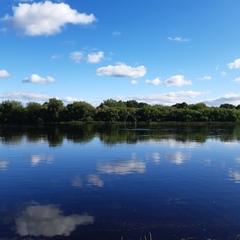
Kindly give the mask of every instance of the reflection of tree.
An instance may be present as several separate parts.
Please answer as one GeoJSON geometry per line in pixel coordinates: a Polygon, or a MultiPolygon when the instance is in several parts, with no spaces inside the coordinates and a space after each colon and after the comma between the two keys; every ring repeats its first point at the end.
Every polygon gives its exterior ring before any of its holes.
{"type": "Polygon", "coordinates": [[[21,144],[24,138],[29,142],[35,143],[41,141],[41,142],[48,141],[50,147],[60,146],[65,138],[76,143],[86,143],[91,141],[97,135],[102,142],[108,145],[114,145],[120,143],[136,144],[137,142],[153,140],[160,141],[167,139],[174,139],[177,141],[185,143],[188,142],[195,142],[202,143],[210,138],[219,139],[222,141],[229,141],[240,140],[240,126],[229,124],[203,124],[205,123],[197,124],[152,124],[138,125],[116,124],[106,124],[84,123],[75,125],[71,124],[52,125],[32,127],[19,127],[14,126],[10,127],[4,126],[0,127],[0,139],[3,144],[21,144]]]}
{"type": "MultiPolygon", "coordinates": [[[[100,140],[104,142],[105,144],[110,145],[114,145],[120,143],[124,143],[133,144],[137,143],[140,138],[140,135],[142,135],[139,130],[133,129],[132,130],[132,126],[121,125],[115,124],[106,124],[100,128],[99,135],[100,140]]],[[[143,131],[145,130],[141,130],[141,132],[143,131]]]]}
{"type": "Polygon", "coordinates": [[[63,135],[60,133],[58,128],[49,128],[47,133],[47,137],[49,144],[50,147],[55,147],[61,145],[63,141],[63,135]]]}
{"type": "Polygon", "coordinates": [[[64,216],[58,206],[52,205],[28,205],[22,213],[15,218],[16,227],[17,229],[17,233],[21,236],[36,236],[52,237],[60,235],[69,236],[76,228],[79,225],[93,224],[94,220],[94,217],[87,215],[79,215],[75,214],[67,216],[64,216]]]}
{"type": "Polygon", "coordinates": [[[0,139],[3,144],[20,144],[22,140],[22,136],[23,137],[21,132],[18,131],[17,132],[15,127],[11,128],[13,127],[5,127],[0,129],[0,139]]]}
{"type": "Polygon", "coordinates": [[[66,134],[66,136],[68,140],[72,140],[75,143],[83,143],[90,142],[93,138],[95,134],[95,125],[93,124],[87,124],[83,123],[75,126],[73,125],[68,125],[66,130],[65,128],[66,134]]]}

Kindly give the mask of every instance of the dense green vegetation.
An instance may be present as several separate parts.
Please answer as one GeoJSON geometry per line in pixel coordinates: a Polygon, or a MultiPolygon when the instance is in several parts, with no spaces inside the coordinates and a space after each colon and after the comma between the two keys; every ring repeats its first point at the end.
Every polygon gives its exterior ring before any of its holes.
{"type": "Polygon", "coordinates": [[[98,107],[94,107],[90,104],[82,101],[74,102],[65,106],[62,101],[52,97],[49,101],[42,104],[35,102],[28,102],[25,107],[21,102],[8,100],[0,103],[0,124],[32,124],[53,123],[79,121],[92,121],[115,122],[129,122],[133,123],[140,122],[192,122],[240,122],[240,105],[236,106],[227,103],[223,104],[218,107],[210,107],[203,103],[192,104],[182,103],[178,103],[171,106],[155,105],[151,105],[133,100],[125,101],[117,101],[112,99],[108,99],[102,102],[98,107]]]}

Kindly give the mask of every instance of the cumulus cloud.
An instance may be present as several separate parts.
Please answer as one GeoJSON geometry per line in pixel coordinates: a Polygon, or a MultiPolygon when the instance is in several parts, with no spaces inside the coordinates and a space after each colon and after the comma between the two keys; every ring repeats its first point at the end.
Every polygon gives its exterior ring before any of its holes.
{"type": "MultiPolygon", "coordinates": [[[[4,93],[0,94],[0,99],[7,100],[25,101],[28,102],[34,101],[41,102],[45,102],[49,100],[51,98],[55,98],[59,99],[58,97],[46,94],[39,93],[23,92],[6,92],[8,93],[4,93]]],[[[68,103],[76,101],[85,101],[82,99],[70,97],[66,97],[61,99],[63,102],[68,103]]]]}
{"type": "Polygon", "coordinates": [[[61,210],[55,205],[31,205],[27,206],[20,216],[16,217],[15,221],[17,232],[20,236],[37,236],[52,237],[61,235],[68,236],[75,230],[78,225],[93,224],[94,220],[94,216],[84,215],[79,215],[75,214],[67,216],[63,215],[61,210]]]}
{"type": "Polygon", "coordinates": [[[222,104],[227,103],[235,105],[239,105],[240,103],[240,94],[230,93],[223,95],[213,99],[209,99],[204,101],[204,103],[206,103],[208,105],[216,106],[220,106],[222,104]]]}
{"type": "Polygon", "coordinates": [[[147,84],[154,85],[159,85],[161,82],[159,78],[156,78],[152,80],[147,79],[146,82],[147,84]]]}
{"type": "Polygon", "coordinates": [[[0,94],[0,99],[14,100],[18,100],[35,101],[46,101],[50,99],[48,98],[52,98],[52,96],[45,94],[36,93],[22,92],[7,92],[9,93],[4,93],[0,94]]]}
{"type": "Polygon", "coordinates": [[[97,170],[101,172],[111,174],[124,175],[134,173],[144,173],[146,170],[146,164],[147,163],[133,160],[128,160],[130,161],[125,161],[121,162],[106,164],[98,164],[97,166],[97,170]]]}
{"type": "Polygon", "coordinates": [[[211,80],[213,78],[210,76],[204,76],[203,79],[206,80],[211,80]]]}
{"type": "Polygon", "coordinates": [[[113,35],[114,36],[121,35],[121,32],[117,30],[112,33],[113,35]]]}
{"type": "Polygon", "coordinates": [[[75,51],[75,52],[70,53],[70,58],[77,63],[78,63],[82,60],[83,56],[83,53],[79,51],[75,51]]]}
{"type": "Polygon", "coordinates": [[[228,64],[227,65],[229,69],[235,69],[240,68],[240,58],[238,59],[237,59],[234,61],[228,64]]]}
{"type": "Polygon", "coordinates": [[[212,78],[212,76],[208,75],[205,76],[197,79],[202,80],[211,80],[212,78]]]}
{"type": "Polygon", "coordinates": [[[128,66],[125,64],[121,63],[115,66],[109,65],[106,67],[102,67],[97,69],[97,75],[100,76],[106,76],[121,77],[136,78],[143,77],[146,73],[146,68],[143,66],[134,67],[128,66]]]}
{"type": "Polygon", "coordinates": [[[195,98],[199,96],[207,93],[208,92],[204,92],[186,91],[181,91],[177,92],[173,92],[162,94],[142,95],[122,96],[117,97],[117,99],[121,100],[132,99],[130,100],[142,101],[146,102],[150,104],[154,104],[173,105],[171,104],[182,102],[187,100],[185,99],[194,98],[195,98]]]}
{"type": "Polygon", "coordinates": [[[10,77],[9,76],[11,75],[5,70],[0,70],[0,78],[10,77]]]}
{"type": "Polygon", "coordinates": [[[164,83],[166,86],[175,86],[180,87],[186,85],[190,85],[193,83],[190,81],[186,80],[184,76],[182,75],[177,75],[173,76],[167,79],[164,83]]]}
{"type": "Polygon", "coordinates": [[[22,81],[22,82],[27,83],[43,84],[46,84],[51,82],[55,82],[55,79],[52,77],[48,76],[45,78],[43,78],[36,74],[32,74],[30,77],[26,78],[23,80],[22,81]]]}
{"type": "Polygon", "coordinates": [[[23,3],[19,3],[18,6],[13,7],[13,16],[7,15],[2,19],[7,25],[26,35],[32,36],[43,35],[52,35],[61,32],[62,28],[67,24],[79,24],[86,25],[91,23],[96,20],[95,16],[92,14],[88,15],[85,13],[78,13],[77,10],[72,9],[69,5],[62,2],[60,3],[53,3],[50,1],[45,1],[45,2],[23,3]]]}
{"type": "Polygon", "coordinates": [[[236,82],[240,82],[240,77],[237,78],[236,77],[234,81],[236,82]]]}
{"type": "Polygon", "coordinates": [[[66,97],[61,100],[64,102],[69,103],[77,101],[85,101],[82,99],[71,97],[66,97]]]}
{"type": "Polygon", "coordinates": [[[131,80],[131,82],[129,82],[133,85],[136,85],[138,82],[135,80],[131,80]]]}
{"type": "Polygon", "coordinates": [[[92,53],[87,55],[87,62],[90,63],[96,63],[100,62],[103,58],[104,57],[104,53],[101,51],[97,52],[99,53],[92,53]]]}
{"type": "Polygon", "coordinates": [[[51,59],[58,59],[63,57],[63,54],[53,54],[51,57],[51,59]]]}
{"type": "Polygon", "coordinates": [[[187,42],[191,40],[189,38],[175,37],[173,38],[171,37],[166,38],[171,41],[183,42],[187,42]]]}

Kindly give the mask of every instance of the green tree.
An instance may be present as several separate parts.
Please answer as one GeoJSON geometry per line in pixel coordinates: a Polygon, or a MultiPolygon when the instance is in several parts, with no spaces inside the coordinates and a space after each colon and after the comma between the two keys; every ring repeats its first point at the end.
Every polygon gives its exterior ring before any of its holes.
{"type": "Polygon", "coordinates": [[[20,124],[24,122],[26,114],[25,114],[23,106],[21,102],[12,100],[5,100],[7,101],[3,101],[0,105],[0,122],[4,124],[20,124]]]}
{"type": "Polygon", "coordinates": [[[44,117],[44,107],[39,103],[33,102],[29,102],[28,104],[27,102],[26,111],[28,123],[43,123],[44,117]]]}
{"type": "Polygon", "coordinates": [[[220,108],[230,109],[234,109],[237,107],[235,105],[227,103],[223,104],[222,105],[221,103],[220,108]]]}
{"type": "Polygon", "coordinates": [[[69,119],[72,120],[76,121],[77,120],[92,120],[94,116],[96,109],[90,104],[86,102],[82,101],[76,101],[72,103],[67,105],[68,115],[69,113],[69,119]]]}
{"type": "Polygon", "coordinates": [[[49,101],[47,105],[47,117],[48,121],[53,122],[58,122],[62,119],[60,118],[61,116],[62,111],[63,113],[64,107],[63,102],[60,100],[55,98],[51,98],[50,100],[49,98],[49,101]]]}
{"type": "Polygon", "coordinates": [[[126,106],[129,108],[138,108],[138,102],[135,100],[129,100],[126,102],[126,106]]]}

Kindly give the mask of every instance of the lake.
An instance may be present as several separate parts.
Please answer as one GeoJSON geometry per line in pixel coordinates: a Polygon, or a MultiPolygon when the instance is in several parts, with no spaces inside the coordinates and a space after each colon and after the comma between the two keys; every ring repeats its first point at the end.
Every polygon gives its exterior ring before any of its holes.
{"type": "Polygon", "coordinates": [[[72,126],[68,125],[41,127],[0,127],[0,239],[76,239],[109,240],[151,239],[155,240],[186,239],[191,236],[200,239],[235,239],[240,232],[240,126],[234,125],[146,125],[136,126],[101,124],[103,125],[84,124],[79,126],[72,126]]]}

